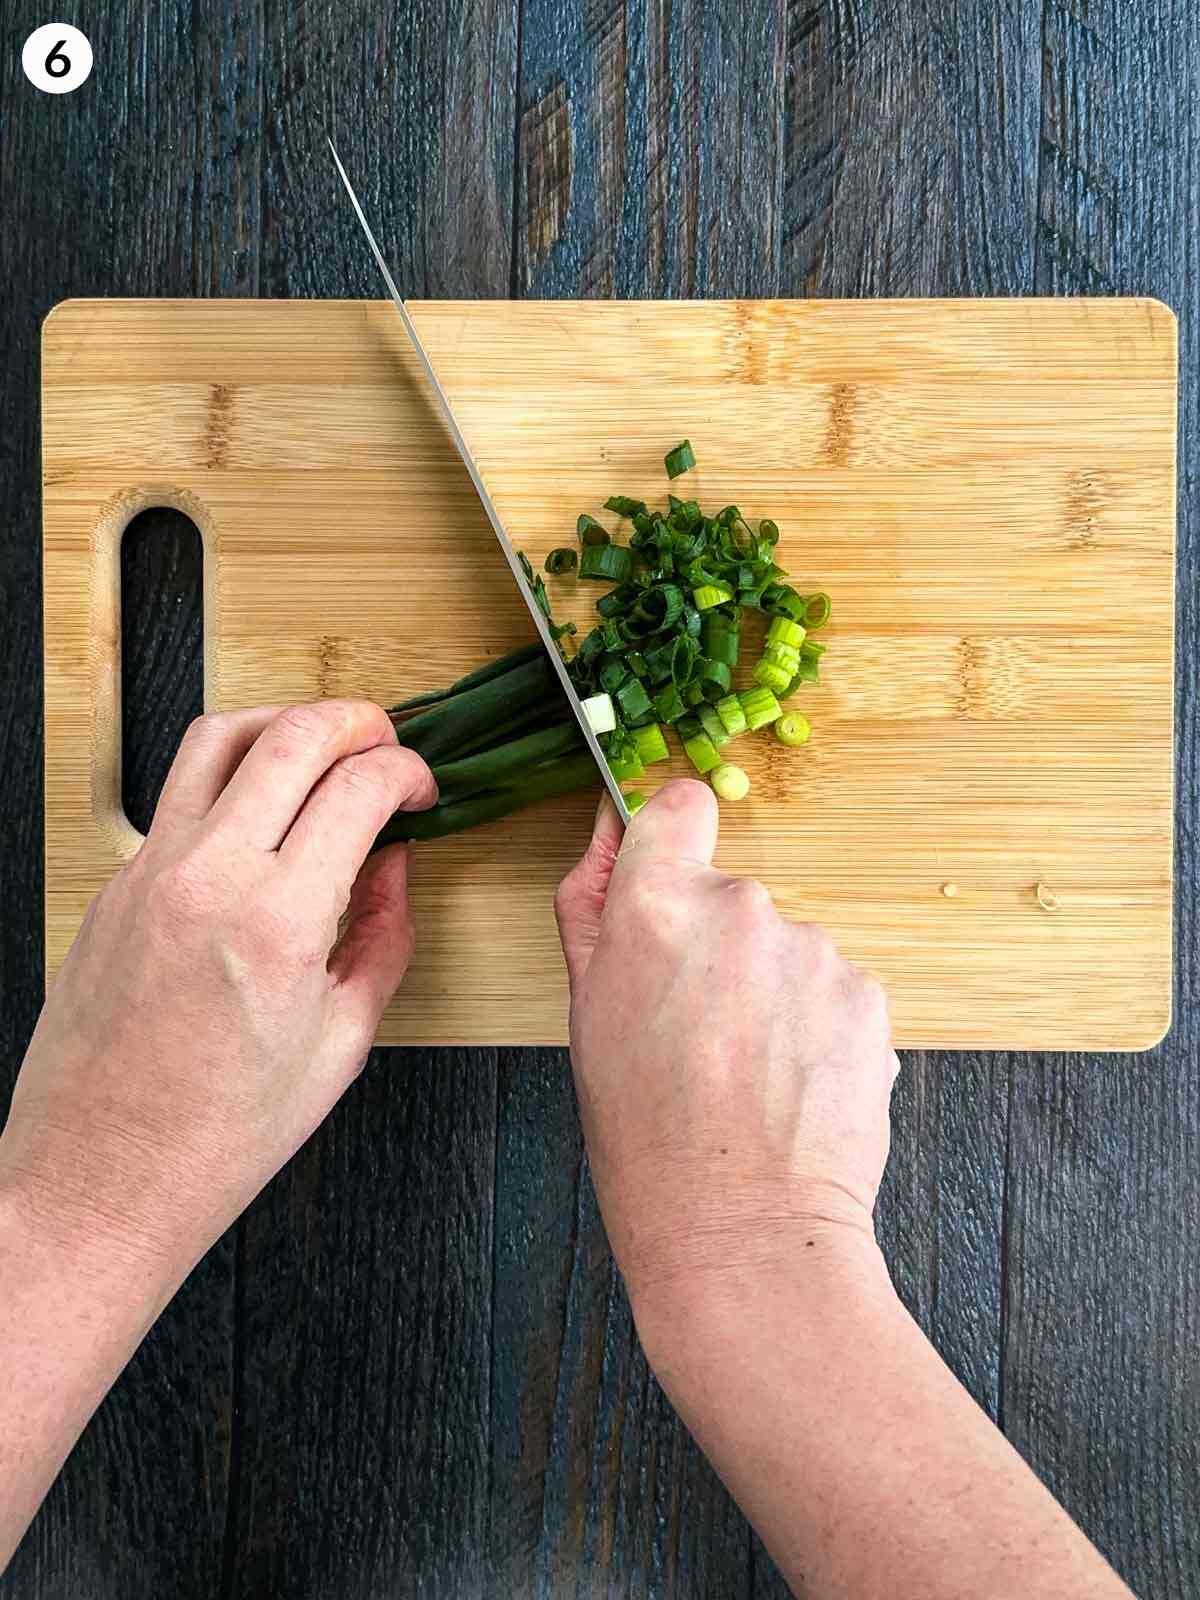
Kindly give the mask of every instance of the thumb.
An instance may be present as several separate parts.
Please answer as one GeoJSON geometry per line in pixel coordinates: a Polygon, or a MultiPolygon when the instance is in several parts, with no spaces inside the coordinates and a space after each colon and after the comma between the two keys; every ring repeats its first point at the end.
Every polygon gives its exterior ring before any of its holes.
{"type": "Polygon", "coordinates": [[[660,789],[630,823],[620,855],[621,874],[645,860],[658,858],[710,868],[717,841],[718,827],[718,805],[710,785],[693,780],[676,780],[660,789]]]}
{"type": "Polygon", "coordinates": [[[337,1000],[354,1033],[367,1028],[372,1036],[383,1011],[397,989],[409,965],[415,943],[407,896],[409,846],[399,843],[371,855],[361,870],[350,895],[345,932],[329,958],[329,972],[337,983],[337,1000]]]}
{"type": "Polygon", "coordinates": [[[609,883],[622,843],[621,824],[611,800],[606,792],[597,811],[592,838],[582,859],[561,883],[555,902],[555,911],[570,982],[573,989],[585,972],[597,939],[609,883]]]}

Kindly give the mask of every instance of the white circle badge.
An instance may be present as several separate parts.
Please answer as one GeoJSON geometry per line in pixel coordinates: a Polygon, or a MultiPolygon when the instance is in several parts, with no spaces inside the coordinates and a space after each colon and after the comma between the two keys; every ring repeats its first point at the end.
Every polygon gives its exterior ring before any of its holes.
{"type": "Polygon", "coordinates": [[[39,27],[26,39],[22,54],[22,66],[26,76],[40,90],[53,94],[69,93],[80,87],[91,74],[93,63],[93,52],[89,41],[84,33],[69,24],[49,23],[39,27]]]}

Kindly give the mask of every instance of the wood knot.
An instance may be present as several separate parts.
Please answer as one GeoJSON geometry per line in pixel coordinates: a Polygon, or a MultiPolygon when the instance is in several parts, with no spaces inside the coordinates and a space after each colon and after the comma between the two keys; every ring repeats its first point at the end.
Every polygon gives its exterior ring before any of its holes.
{"type": "Polygon", "coordinates": [[[232,431],[234,392],[232,385],[216,384],[210,390],[203,435],[202,456],[205,467],[218,470],[226,464],[232,431]]]}
{"type": "Polygon", "coordinates": [[[848,466],[852,449],[857,406],[857,396],[854,385],[847,383],[833,385],[830,392],[828,421],[820,459],[826,465],[839,467],[848,466]]]}
{"type": "Polygon", "coordinates": [[[1076,470],[1068,475],[1065,492],[1063,515],[1064,546],[1069,549],[1086,550],[1094,547],[1105,502],[1104,482],[1099,474],[1090,470],[1076,470]]]}
{"type": "Polygon", "coordinates": [[[339,692],[340,659],[342,651],[342,640],[335,636],[323,635],[317,639],[316,646],[317,663],[316,684],[317,695],[321,698],[336,696],[339,692]]]}
{"type": "Polygon", "coordinates": [[[525,210],[526,280],[530,282],[561,235],[570,205],[573,176],[573,140],[566,82],[560,80],[522,115],[520,147],[528,151],[525,175],[525,210]]]}

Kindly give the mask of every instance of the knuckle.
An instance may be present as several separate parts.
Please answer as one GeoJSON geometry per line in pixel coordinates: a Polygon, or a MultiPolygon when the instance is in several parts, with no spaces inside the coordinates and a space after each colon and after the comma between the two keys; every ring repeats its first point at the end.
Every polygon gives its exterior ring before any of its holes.
{"type": "Polygon", "coordinates": [[[804,924],[797,930],[802,942],[806,963],[815,974],[831,975],[842,966],[841,958],[833,939],[825,929],[817,924],[804,924]]]}
{"type": "Polygon", "coordinates": [[[328,946],[317,938],[311,919],[298,918],[263,897],[253,901],[241,916],[237,941],[248,961],[260,966],[282,959],[289,964],[310,967],[328,959],[328,946]]]}
{"type": "Polygon", "coordinates": [[[863,1013],[874,1022],[888,1017],[888,1004],[886,992],[880,982],[872,974],[860,972],[855,975],[855,989],[857,1002],[863,1013]]]}
{"type": "Polygon", "coordinates": [[[210,913],[211,895],[202,863],[191,855],[184,855],[151,872],[145,888],[145,903],[152,918],[170,928],[175,928],[201,920],[210,913]]]}
{"type": "Polygon", "coordinates": [[[328,780],[341,796],[357,805],[372,809],[391,809],[394,786],[381,762],[368,755],[354,755],[339,761],[328,780]]]}
{"type": "Polygon", "coordinates": [[[228,713],[210,712],[201,715],[193,719],[186,728],[180,748],[190,751],[204,752],[211,749],[222,742],[230,725],[234,720],[228,713]]]}
{"type": "Polygon", "coordinates": [[[287,707],[276,717],[271,729],[272,751],[280,759],[289,759],[297,754],[306,754],[325,749],[336,739],[346,723],[345,711],[337,702],[328,702],[319,704],[303,704],[287,707]]]}
{"type": "Polygon", "coordinates": [[[735,915],[748,921],[755,921],[774,915],[774,905],[770,892],[760,880],[739,878],[730,881],[729,893],[735,915]]]}
{"type": "Polygon", "coordinates": [[[671,864],[652,862],[643,865],[629,875],[621,898],[626,913],[639,923],[654,926],[669,925],[676,917],[685,918],[688,909],[680,892],[679,875],[671,864]]]}
{"type": "Polygon", "coordinates": [[[573,912],[577,895],[577,884],[579,880],[579,866],[570,871],[560,882],[555,892],[554,901],[555,914],[560,923],[569,920],[573,912]]]}

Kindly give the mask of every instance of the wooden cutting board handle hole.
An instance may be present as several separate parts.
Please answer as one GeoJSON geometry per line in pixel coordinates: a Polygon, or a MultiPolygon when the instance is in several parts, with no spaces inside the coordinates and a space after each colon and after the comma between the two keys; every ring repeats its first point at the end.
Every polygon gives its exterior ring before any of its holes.
{"type": "Polygon", "coordinates": [[[215,539],[211,516],[196,496],[177,486],[147,486],[110,502],[97,523],[92,543],[93,613],[89,645],[93,698],[93,808],[96,824],[124,861],[140,849],[169,766],[189,722],[205,708],[211,682],[208,645],[215,605],[215,539]]]}

